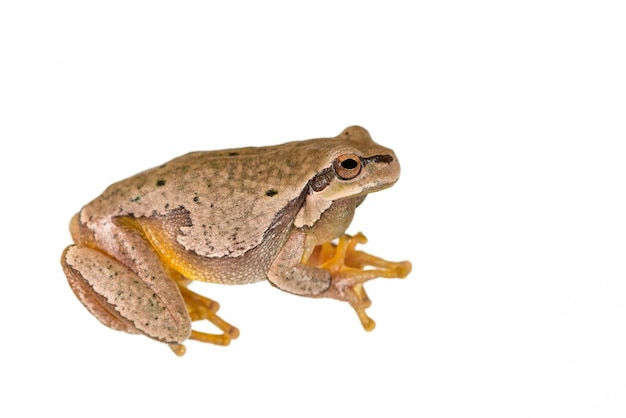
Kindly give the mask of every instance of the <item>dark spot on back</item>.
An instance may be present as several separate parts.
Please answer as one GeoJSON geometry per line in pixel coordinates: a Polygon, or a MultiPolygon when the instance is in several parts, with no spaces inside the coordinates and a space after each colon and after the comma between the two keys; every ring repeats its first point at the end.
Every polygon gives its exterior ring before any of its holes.
{"type": "Polygon", "coordinates": [[[270,197],[274,196],[278,194],[278,191],[274,189],[270,189],[265,192],[266,196],[270,197]]]}
{"type": "Polygon", "coordinates": [[[158,179],[160,180],[157,180],[156,185],[158,187],[164,186],[166,183],[166,181],[162,179],[158,179]]]}
{"type": "Polygon", "coordinates": [[[239,152],[229,152],[228,156],[238,156],[239,154],[239,152]]]}

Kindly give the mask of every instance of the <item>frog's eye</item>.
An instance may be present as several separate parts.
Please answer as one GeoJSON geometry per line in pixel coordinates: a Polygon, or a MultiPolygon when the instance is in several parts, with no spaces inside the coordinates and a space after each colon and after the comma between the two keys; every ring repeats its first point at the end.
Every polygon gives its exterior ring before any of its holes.
{"type": "Polygon", "coordinates": [[[334,161],[333,166],[335,172],[339,178],[345,180],[349,180],[354,178],[360,173],[362,165],[361,159],[357,155],[353,154],[342,154],[334,161]]]}

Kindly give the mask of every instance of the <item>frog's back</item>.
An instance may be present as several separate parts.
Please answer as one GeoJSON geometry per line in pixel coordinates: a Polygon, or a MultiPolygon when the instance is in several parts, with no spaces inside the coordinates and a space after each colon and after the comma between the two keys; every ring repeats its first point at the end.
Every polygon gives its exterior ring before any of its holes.
{"type": "Polygon", "coordinates": [[[312,174],[319,170],[321,162],[311,150],[325,145],[319,143],[330,139],[318,139],[265,147],[253,147],[215,151],[203,151],[190,153],[111,185],[98,197],[83,208],[80,217],[82,223],[98,222],[118,216],[148,217],[155,216],[166,216],[173,211],[184,211],[189,217],[188,227],[181,228],[178,241],[188,249],[206,257],[235,256],[260,242],[274,221],[277,214],[304,193],[312,174]]]}
{"type": "Polygon", "coordinates": [[[317,174],[332,168],[332,161],[342,153],[353,152],[362,155],[374,155],[382,149],[372,141],[367,131],[359,127],[349,127],[336,137],[296,141],[274,146],[231,149],[189,153],[112,185],[101,195],[83,208],[80,214],[80,222],[92,230],[90,223],[105,223],[117,216],[149,217],[166,216],[174,212],[178,216],[182,213],[188,217],[176,238],[186,249],[206,257],[237,256],[258,245],[276,222],[289,223],[298,211],[294,206],[302,203],[312,180],[317,174]]]}

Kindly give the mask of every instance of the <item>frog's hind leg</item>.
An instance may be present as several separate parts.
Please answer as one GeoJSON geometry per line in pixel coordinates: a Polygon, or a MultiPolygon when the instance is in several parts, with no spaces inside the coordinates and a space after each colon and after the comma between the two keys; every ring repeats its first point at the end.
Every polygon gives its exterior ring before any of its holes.
{"type": "MultiPolygon", "coordinates": [[[[181,275],[174,273],[180,291],[183,298],[192,321],[196,321],[207,320],[221,330],[223,334],[216,334],[208,333],[192,330],[189,339],[224,346],[229,345],[232,339],[236,339],[239,335],[239,330],[225,321],[216,314],[219,309],[219,304],[215,301],[200,295],[194,292],[187,287],[190,282],[181,275]]],[[[185,354],[185,347],[181,344],[170,344],[170,348],[179,356],[185,354]]]]}
{"type": "MultiPolygon", "coordinates": [[[[223,334],[214,334],[201,332],[191,329],[188,339],[224,346],[228,345],[232,339],[238,338],[239,330],[221,319],[216,313],[219,308],[219,303],[192,292],[188,287],[191,280],[179,270],[181,266],[176,262],[181,260],[179,249],[175,247],[177,227],[184,226],[185,217],[173,215],[171,217],[161,217],[143,218],[123,217],[117,218],[116,222],[123,227],[138,233],[141,238],[140,243],[146,242],[150,244],[151,253],[157,254],[159,259],[158,268],[163,270],[178,288],[189,316],[192,322],[207,320],[221,330],[223,334]]],[[[180,342],[174,342],[168,345],[179,356],[185,355],[186,347],[180,342]]]]}
{"type": "Polygon", "coordinates": [[[187,339],[191,331],[191,321],[185,309],[184,301],[177,292],[175,282],[164,280],[157,281],[145,280],[134,271],[122,263],[99,250],[81,245],[71,245],[63,252],[61,263],[70,285],[76,296],[97,319],[110,328],[134,334],[140,333],[163,343],[179,343],[187,339]]]}

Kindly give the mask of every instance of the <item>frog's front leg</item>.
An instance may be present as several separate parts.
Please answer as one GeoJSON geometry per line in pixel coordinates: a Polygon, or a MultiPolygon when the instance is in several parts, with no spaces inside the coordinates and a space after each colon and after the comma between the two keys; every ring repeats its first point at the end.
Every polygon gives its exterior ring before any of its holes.
{"type": "Polygon", "coordinates": [[[282,290],[300,296],[309,296],[313,297],[319,295],[328,289],[331,284],[331,273],[326,270],[302,263],[303,255],[305,251],[305,234],[301,232],[294,232],[290,236],[271,266],[268,272],[268,278],[271,283],[282,290]]]}
{"type": "Polygon", "coordinates": [[[365,330],[370,331],[375,328],[375,322],[364,311],[372,304],[362,284],[376,278],[405,278],[410,272],[412,267],[409,261],[397,262],[391,262],[356,249],[356,245],[366,243],[367,239],[361,232],[353,236],[345,234],[340,237],[337,244],[331,243],[325,243],[316,247],[306,263],[331,272],[332,278],[332,285],[322,296],[347,301],[356,312],[365,330]]]}
{"type": "Polygon", "coordinates": [[[411,265],[408,261],[400,262],[391,262],[355,249],[356,245],[367,241],[364,235],[360,233],[354,236],[342,235],[337,244],[327,243],[315,247],[310,257],[305,254],[305,238],[303,233],[293,233],[272,266],[268,275],[271,282],[283,290],[302,296],[331,298],[348,302],[356,312],[365,330],[369,331],[375,328],[375,323],[364,311],[372,304],[363,287],[365,282],[375,278],[404,278],[410,273],[411,265]]]}

